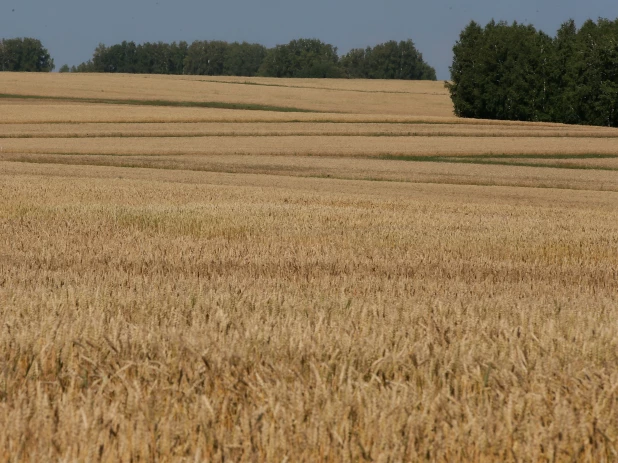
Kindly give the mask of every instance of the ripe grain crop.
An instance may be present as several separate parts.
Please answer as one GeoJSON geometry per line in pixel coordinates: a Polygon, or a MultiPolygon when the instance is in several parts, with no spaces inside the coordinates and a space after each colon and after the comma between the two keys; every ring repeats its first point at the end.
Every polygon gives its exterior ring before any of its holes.
{"type": "Polygon", "coordinates": [[[294,88],[306,88],[332,91],[382,93],[409,94],[423,95],[427,94],[448,95],[444,87],[440,82],[424,81],[382,80],[374,79],[370,80],[358,79],[303,79],[261,78],[226,76],[219,76],[215,77],[207,76],[179,76],[180,79],[196,80],[207,82],[246,85],[268,86],[294,88]]]}
{"type": "Polygon", "coordinates": [[[7,161],[46,164],[82,165],[181,170],[188,171],[262,174],[295,177],[308,177],[342,179],[445,184],[492,185],[573,189],[597,191],[618,191],[618,180],[616,159],[585,159],[576,161],[582,170],[573,169],[545,168],[546,165],[560,167],[563,160],[556,160],[555,166],[549,158],[518,161],[514,159],[477,159],[445,158],[437,162],[431,158],[429,162],[421,159],[408,161],[356,158],[331,158],[304,156],[199,155],[171,156],[127,156],[23,154],[15,153],[2,156],[7,161]],[[544,167],[534,167],[536,163],[542,163],[544,167]],[[526,166],[509,165],[518,162],[526,166]]]}
{"type": "Polygon", "coordinates": [[[503,163],[513,162],[514,163],[524,161],[529,164],[533,165],[537,164],[550,165],[557,167],[566,167],[586,169],[593,168],[599,168],[614,169],[618,170],[618,157],[603,157],[603,156],[587,158],[582,158],[578,156],[573,156],[565,159],[548,157],[538,158],[528,158],[524,160],[499,158],[487,158],[486,161],[497,161],[503,163]]]}
{"type": "Polygon", "coordinates": [[[57,98],[0,98],[0,461],[595,461],[618,460],[618,196],[618,174],[612,170],[618,153],[613,129],[454,118],[446,92],[440,83],[169,76],[85,75],[31,75],[0,73],[1,92],[57,98]],[[139,105],[140,100],[287,106],[328,112],[308,113],[139,105]],[[92,99],[88,104],[69,101],[76,98],[92,99]]]}
{"type": "Polygon", "coordinates": [[[151,123],[137,123],[23,124],[0,124],[0,138],[50,138],[141,137],[184,137],[207,136],[300,136],[304,135],[319,136],[413,136],[504,137],[524,137],[557,138],[564,137],[587,138],[618,138],[618,130],[605,128],[573,127],[536,127],[476,125],[452,124],[394,123],[314,122],[277,122],[276,124],[263,122],[217,122],[151,123]]]}
{"type": "MultiPolygon", "coordinates": [[[[0,99],[3,111],[0,115],[0,125],[19,124],[67,123],[71,124],[94,123],[146,123],[245,122],[267,122],[271,123],[288,122],[321,122],[344,123],[355,122],[378,123],[457,123],[462,121],[454,117],[372,115],[337,113],[297,113],[231,110],[231,109],[160,107],[152,106],[81,103],[31,99],[0,99]]],[[[502,120],[501,125],[521,125],[526,123],[514,123],[502,120]]],[[[466,121],[466,125],[474,123],[487,123],[487,121],[466,121]]],[[[547,126],[557,126],[555,123],[547,126]]]]}
{"type": "Polygon", "coordinates": [[[32,165],[13,166],[0,174],[1,280],[2,319],[0,349],[4,360],[0,431],[3,459],[164,459],[183,458],[249,460],[403,460],[612,459],[617,431],[615,316],[618,244],[616,194],[572,191],[420,185],[378,185],[382,194],[372,192],[372,182],[302,179],[271,188],[250,186],[262,176],[231,176],[227,186],[188,180],[179,172],[133,179],[133,170],[113,169],[115,177],[71,177],[72,166],[58,176],[34,173],[32,165]]]}
{"type": "MultiPolygon", "coordinates": [[[[186,102],[217,102],[235,104],[300,108],[306,110],[338,113],[344,108],[350,113],[437,116],[452,116],[452,107],[441,82],[422,83],[423,87],[432,90],[418,93],[359,93],[344,91],[327,91],[317,88],[274,87],[250,85],[234,85],[218,82],[211,82],[203,78],[176,76],[152,76],[85,74],[75,74],[67,76],[51,75],[40,76],[3,73],[0,77],[0,86],[2,93],[12,95],[34,95],[57,98],[77,98],[117,100],[156,100],[186,102]]],[[[377,89],[381,83],[365,84],[377,89]]]]}
{"type": "MultiPolygon", "coordinates": [[[[615,133],[616,129],[597,127],[582,127],[551,123],[535,123],[515,121],[491,121],[479,119],[462,119],[451,116],[373,114],[335,113],[299,113],[264,111],[249,111],[215,108],[167,107],[86,103],[30,98],[0,98],[2,109],[0,116],[0,126],[15,124],[77,124],[100,123],[112,124],[127,123],[265,123],[293,122],[298,123],[348,123],[413,124],[456,124],[468,127],[480,125],[490,128],[516,127],[535,130],[551,128],[572,133],[578,131],[603,130],[607,133],[615,133]]],[[[351,108],[341,107],[346,111],[351,108]]]]}
{"type": "Polygon", "coordinates": [[[292,156],[297,155],[326,156],[381,156],[385,155],[402,156],[461,156],[477,154],[497,155],[504,154],[536,154],[540,155],[581,154],[618,154],[618,144],[613,138],[590,138],[486,137],[408,137],[310,136],[280,136],[241,137],[212,137],[134,138],[130,137],[99,139],[67,138],[63,139],[55,138],[50,139],[28,138],[21,139],[9,138],[1,140],[5,153],[89,154],[134,155],[233,154],[264,155],[268,154],[292,156]]]}

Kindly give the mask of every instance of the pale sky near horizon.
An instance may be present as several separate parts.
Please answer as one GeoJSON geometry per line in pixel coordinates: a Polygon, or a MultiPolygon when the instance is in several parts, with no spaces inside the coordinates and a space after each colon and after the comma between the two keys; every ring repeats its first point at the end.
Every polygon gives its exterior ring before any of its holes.
{"type": "Polygon", "coordinates": [[[614,0],[471,0],[467,1],[447,0],[424,1],[386,0],[379,2],[364,0],[304,0],[265,0],[261,1],[235,0],[212,2],[193,0],[0,0],[0,38],[33,37],[41,40],[54,59],[57,69],[63,64],[76,65],[91,58],[94,49],[100,43],[111,45],[125,40],[138,42],[216,40],[257,42],[270,47],[297,38],[317,38],[337,46],[341,55],[352,48],[364,47],[391,40],[412,39],[428,63],[436,68],[438,79],[448,79],[453,46],[461,30],[472,20],[485,24],[492,19],[530,23],[552,36],[564,20],[574,18],[579,26],[587,19],[618,18],[618,1],[614,0]]]}

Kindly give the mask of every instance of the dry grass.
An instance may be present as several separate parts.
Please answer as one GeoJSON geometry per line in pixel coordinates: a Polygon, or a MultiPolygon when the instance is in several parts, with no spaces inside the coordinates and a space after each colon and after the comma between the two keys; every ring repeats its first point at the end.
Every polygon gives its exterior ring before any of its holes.
{"type": "Polygon", "coordinates": [[[438,83],[291,80],[144,76],[30,75],[0,73],[2,92],[79,98],[196,100],[293,106],[341,113],[313,114],[0,99],[0,256],[0,461],[557,461],[618,461],[618,227],[618,177],[614,158],[594,159],[590,154],[618,155],[615,130],[561,125],[458,120],[450,115],[450,102],[438,83]],[[487,162],[531,164],[490,166],[487,162]],[[380,155],[404,156],[398,161],[380,155]]]}

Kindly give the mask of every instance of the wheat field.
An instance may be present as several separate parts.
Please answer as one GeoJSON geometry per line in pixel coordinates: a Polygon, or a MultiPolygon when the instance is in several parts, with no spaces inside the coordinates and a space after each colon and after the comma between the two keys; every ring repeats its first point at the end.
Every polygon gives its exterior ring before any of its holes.
{"type": "Polygon", "coordinates": [[[410,82],[105,75],[33,75],[0,73],[0,326],[0,461],[221,461],[529,462],[618,461],[618,145],[616,129],[545,124],[456,119],[442,83],[410,82]]]}

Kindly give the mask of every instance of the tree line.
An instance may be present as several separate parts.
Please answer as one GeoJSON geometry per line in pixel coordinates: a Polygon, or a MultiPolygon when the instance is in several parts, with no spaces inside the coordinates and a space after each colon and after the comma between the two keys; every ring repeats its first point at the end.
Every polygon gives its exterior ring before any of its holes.
{"type": "Polygon", "coordinates": [[[453,50],[454,54],[451,70],[451,82],[447,84],[454,106],[456,115],[463,117],[528,121],[542,121],[618,127],[618,21],[600,19],[596,22],[588,19],[579,30],[571,19],[563,24],[553,38],[529,25],[491,21],[484,27],[472,21],[462,32],[453,50]]]}
{"type": "MultiPolygon", "coordinates": [[[[573,20],[566,21],[553,37],[535,29],[532,25],[491,21],[484,27],[473,21],[462,31],[454,47],[450,82],[445,83],[453,100],[455,114],[461,117],[599,125],[618,127],[618,20],[587,20],[578,30],[573,20]]],[[[95,50],[91,60],[71,68],[64,64],[60,72],[104,72],[282,77],[396,79],[436,80],[435,70],[426,63],[412,41],[391,41],[363,49],[354,49],[340,57],[336,47],[316,39],[299,39],[270,49],[258,44],[217,41],[139,43],[125,42],[107,47],[101,43],[95,50]]],[[[0,39],[0,71],[48,72],[54,69],[54,61],[39,40],[31,38],[0,39]]]]}
{"type": "Polygon", "coordinates": [[[39,40],[32,38],[16,38],[12,39],[0,39],[0,71],[44,72],[51,72],[54,68],[54,62],[47,49],[45,49],[39,40]]]}
{"type": "Polygon", "coordinates": [[[247,76],[317,78],[351,78],[436,80],[435,70],[424,61],[422,55],[411,40],[398,42],[392,41],[364,49],[355,49],[340,57],[335,46],[316,39],[299,39],[269,49],[259,44],[216,41],[196,41],[191,44],[184,42],[167,44],[162,42],[138,44],[126,41],[108,47],[102,44],[97,47],[91,60],[74,67],[63,66],[62,72],[105,72],[223,76],[247,76]]]}

